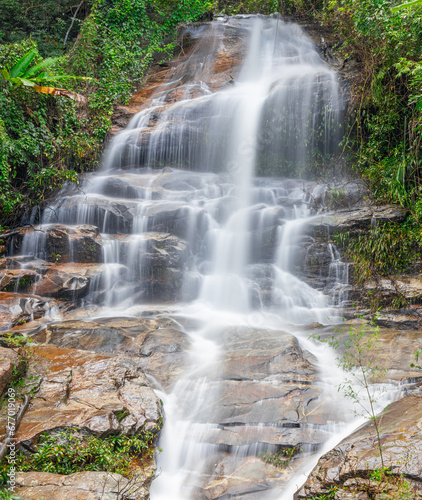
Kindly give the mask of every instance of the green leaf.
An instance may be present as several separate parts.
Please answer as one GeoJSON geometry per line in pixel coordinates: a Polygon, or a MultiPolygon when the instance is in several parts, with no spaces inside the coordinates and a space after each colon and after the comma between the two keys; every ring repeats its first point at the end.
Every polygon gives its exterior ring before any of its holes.
{"type": "Polygon", "coordinates": [[[26,69],[34,58],[37,52],[37,49],[34,49],[29,52],[16,63],[10,72],[11,79],[12,78],[16,78],[22,75],[22,77],[26,69]]]}
{"type": "Polygon", "coordinates": [[[405,8],[413,7],[419,4],[422,4],[422,0],[414,0],[410,2],[407,2],[398,6],[391,8],[391,11],[394,13],[405,8]]]}
{"type": "Polygon", "coordinates": [[[22,86],[23,85],[27,87],[34,87],[35,85],[35,83],[31,80],[30,80],[23,78],[16,78],[22,82],[22,86]]]}
{"type": "Polygon", "coordinates": [[[51,58],[47,58],[41,62],[29,68],[25,73],[24,77],[28,78],[36,74],[42,69],[46,68],[53,65],[54,63],[60,59],[61,58],[55,57],[49,57],[51,58]]]}

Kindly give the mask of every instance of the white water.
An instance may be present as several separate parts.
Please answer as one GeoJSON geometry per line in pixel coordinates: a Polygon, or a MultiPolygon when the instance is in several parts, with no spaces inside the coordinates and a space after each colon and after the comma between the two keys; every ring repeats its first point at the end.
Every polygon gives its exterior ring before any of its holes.
{"type": "MultiPolygon", "coordinates": [[[[85,301],[105,306],[104,315],[135,314],[145,302],[158,299],[148,274],[152,263],[146,261],[152,232],[173,233],[188,243],[189,257],[184,264],[182,286],[171,296],[160,299],[180,302],[172,315],[183,324],[197,325],[184,328],[191,342],[186,372],[167,393],[152,379],[165,406],[166,420],[159,446],[164,450],[158,457],[159,476],[152,483],[150,500],[177,500],[230,498],[290,500],[319,454],[360,422],[354,419],[351,406],[336,390],[342,375],[331,352],[309,340],[303,326],[312,323],[335,324],[339,306],[346,298],[340,286],[347,281],[347,272],[332,244],[327,250],[331,258],[327,279],[332,289],[329,296],[302,280],[297,269],[303,249],[301,238],[307,220],[314,215],[309,201],[319,188],[313,181],[256,176],[267,169],[302,167],[313,162],[315,149],[323,156],[337,151],[341,112],[337,75],[323,62],[302,30],[277,18],[254,17],[213,23],[190,34],[198,38],[196,48],[173,72],[153,97],[152,105],[133,118],[126,131],[117,136],[110,145],[103,171],[88,178],[81,192],[68,194],[44,213],[41,231],[33,233],[24,241],[22,253],[44,257],[43,231],[51,224],[92,224],[100,228],[105,271],[93,282],[85,301]],[[246,40],[246,55],[234,83],[215,93],[208,83],[218,53],[222,51],[229,29],[246,40]],[[302,451],[286,471],[277,470],[258,459],[264,451],[273,452],[300,442],[302,451]],[[290,369],[292,351],[301,367],[296,373],[290,369]],[[315,393],[304,406],[308,388],[315,393]],[[176,103],[171,100],[176,91],[182,96],[176,103]]],[[[166,294],[166,285],[158,293],[166,294]]]]}

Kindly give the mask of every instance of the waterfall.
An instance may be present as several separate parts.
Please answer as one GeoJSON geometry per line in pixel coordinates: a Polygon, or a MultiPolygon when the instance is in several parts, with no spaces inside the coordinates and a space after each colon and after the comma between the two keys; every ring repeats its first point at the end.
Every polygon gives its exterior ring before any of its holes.
{"type": "Polygon", "coordinates": [[[314,288],[299,275],[300,257],[306,253],[301,240],[307,221],[315,215],[308,195],[316,186],[311,176],[338,152],[343,110],[337,75],[321,58],[301,27],[276,17],[238,16],[187,29],[193,45],[157,87],[147,106],[134,116],[127,128],[110,142],[101,172],[87,176],[79,190],[66,190],[56,203],[45,210],[38,231],[25,236],[21,252],[40,259],[46,255],[45,231],[56,225],[91,225],[98,228],[101,241],[101,273],[92,281],[82,303],[102,306],[97,314],[140,315],[148,303],[170,303],[172,318],[179,322],[190,343],[185,372],[171,387],[165,388],[146,371],[164,403],[166,418],[159,446],[164,450],[158,457],[158,476],[151,485],[151,500],[227,499],[240,498],[247,500],[279,498],[288,483],[316,457],[315,453],[350,421],[351,409],[335,391],[340,375],[333,355],[308,339],[309,324],[327,325],[336,321],[336,307],[347,298],[335,287],[348,276],[335,248],[330,245],[329,293],[314,288]],[[294,459],[284,468],[276,468],[264,457],[294,449],[294,459]],[[229,45],[237,55],[230,73],[226,69],[229,45]]]}

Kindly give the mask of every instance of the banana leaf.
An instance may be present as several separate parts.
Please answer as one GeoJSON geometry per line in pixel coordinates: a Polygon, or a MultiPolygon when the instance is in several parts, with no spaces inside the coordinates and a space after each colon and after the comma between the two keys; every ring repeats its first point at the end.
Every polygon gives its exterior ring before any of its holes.
{"type": "Polygon", "coordinates": [[[16,78],[22,75],[22,77],[26,69],[34,58],[36,54],[36,49],[33,49],[33,50],[29,52],[16,63],[13,67],[10,72],[10,77],[12,78],[16,78]]]}

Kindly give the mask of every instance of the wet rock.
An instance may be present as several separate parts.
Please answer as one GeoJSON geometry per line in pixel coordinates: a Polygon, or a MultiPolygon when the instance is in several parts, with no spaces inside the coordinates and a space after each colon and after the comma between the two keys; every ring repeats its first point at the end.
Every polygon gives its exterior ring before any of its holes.
{"type": "Polygon", "coordinates": [[[210,383],[207,390],[211,399],[219,402],[211,408],[207,407],[204,411],[200,408],[196,411],[196,419],[201,422],[212,423],[216,425],[208,434],[207,438],[227,451],[235,449],[239,446],[256,451],[257,447],[263,451],[269,448],[274,451],[283,447],[295,446],[305,449],[326,441],[326,432],[323,426],[327,420],[341,418],[337,409],[334,417],[334,410],[322,399],[322,391],[316,382],[317,373],[312,355],[301,349],[296,337],[281,331],[261,330],[242,328],[228,330],[225,336],[226,351],[215,367],[215,373],[220,374],[218,378],[210,383]]]}
{"type": "Polygon", "coordinates": [[[181,268],[190,255],[190,248],[187,242],[179,238],[168,233],[147,232],[141,235],[131,235],[127,236],[113,235],[109,239],[116,242],[118,246],[118,258],[119,262],[130,265],[135,272],[142,273],[142,277],[149,278],[155,269],[162,269],[168,267],[177,268],[181,268]]]}
{"type": "Polygon", "coordinates": [[[137,477],[136,480],[130,480],[125,478],[119,474],[99,471],[97,472],[80,472],[68,475],[62,475],[45,472],[18,472],[16,476],[17,494],[22,500],[58,500],[116,500],[122,492],[126,492],[125,498],[128,500],[147,500],[149,497],[148,491],[145,486],[148,481],[142,477],[137,477]]]}
{"type": "Polygon", "coordinates": [[[18,270],[22,272],[27,271],[35,271],[38,275],[42,275],[53,265],[51,262],[47,262],[41,259],[38,259],[31,256],[7,256],[7,257],[0,259],[0,270],[7,272],[10,270],[18,270]]]}
{"type": "Polygon", "coordinates": [[[94,263],[101,262],[101,244],[98,227],[90,225],[68,226],[60,224],[47,224],[49,225],[38,226],[22,229],[10,242],[9,252],[13,249],[13,253],[28,253],[47,262],[67,262],[94,263]]]}
{"type": "MultiPolygon", "coordinates": [[[[110,271],[110,267],[104,264],[92,264],[71,263],[67,264],[60,264],[50,267],[43,277],[32,286],[32,291],[38,294],[49,297],[54,297],[66,300],[73,300],[82,297],[88,293],[92,281],[100,282],[103,275],[110,271]]],[[[124,265],[115,264],[113,267],[114,273],[123,274],[126,269],[124,265]]]]}
{"type": "MultiPolygon", "coordinates": [[[[190,345],[187,335],[179,330],[171,329],[158,329],[147,334],[139,350],[140,358],[139,363],[143,370],[148,374],[153,376],[161,385],[167,389],[178,379],[186,368],[187,358],[187,353],[190,345]]],[[[139,341],[135,343],[139,344],[139,341]]]]}
{"type": "MultiPolygon", "coordinates": [[[[402,476],[410,481],[413,498],[417,498],[422,495],[422,471],[419,458],[422,453],[422,423],[421,419],[422,409],[422,398],[420,394],[406,397],[392,404],[384,410],[378,418],[378,424],[381,431],[381,437],[384,465],[392,469],[391,475],[397,477],[402,476]]],[[[327,494],[330,487],[335,486],[343,487],[352,478],[366,478],[374,470],[382,466],[373,422],[368,422],[344,440],[337,446],[322,457],[304,485],[295,496],[296,499],[305,499],[318,495],[327,494]]]]}
{"type": "MultiPolygon", "coordinates": [[[[413,330],[417,331],[422,329],[422,311],[421,307],[416,306],[414,307],[399,309],[383,309],[377,316],[375,320],[378,325],[383,327],[396,329],[399,330],[413,330]]],[[[372,317],[371,313],[367,316],[372,317]]]]}
{"type": "Polygon", "coordinates": [[[399,223],[404,222],[408,214],[407,210],[399,206],[391,205],[366,207],[351,210],[341,210],[334,213],[324,214],[316,217],[308,222],[306,232],[314,236],[325,236],[341,232],[347,232],[352,233],[361,230],[370,228],[373,224],[385,222],[395,222],[399,223]]]}
{"type": "Polygon", "coordinates": [[[26,448],[35,444],[39,435],[44,432],[51,432],[56,428],[70,427],[94,434],[101,438],[111,434],[122,433],[128,435],[138,434],[143,429],[158,432],[163,418],[162,404],[150,387],[142,371],[134,359],[71,349],[59,348],[52,345],[32,347],[32,355],[30,359],[29,374],[41,382],[39,390],[30,407],[25,414],[15,436],[17,443],[23,443],[26,448]]]}
{"type": "Polygon", "coordinates": [[[0,330],[6,330],[18,324],[47,316],[58,311],[59,304],[56,300],[44,298],[38,295],[23,294],[0,292],[0,330]]]}
{"type": "MultiPolygon", "coordinates": [[[[415,362],[415,354],[421,345],[422,335],[420,331],[402,330],[395,328],[386,328],[379,326],[377,335],[376,348],[371,351],[363,353],[362,360],[364,363],[376,365],[383,370],[379,375],[378,381],[385,382],[392,382],[410,383],[422,381],[422,372],[418,368],[409,366],[415,362]]],[[[315,331],[314,335],[326,340],[330,339],[334,335],[339,344],[336,353],[341,357],[345,352],[345,345],[350,341],[350,331],[362,331],[368,338],[374,334],[374,329],[361,320],[354,319],[347,322],[333,330],[332,327],[326,328],[320,328],[315,331]]],[[[405,390],[409,393],[415,387],[407,386],[405,390]]]]}
{"type": "Polygon", "coordinates": [[[32,270],[26,269],[9,269],[0,274],[0,290],[6,292],[18,292],[25,293],[31,290],[32,285],[42,277],[36,272],[32,270]]]}
{"type": "Polygon", "coordinates": [[[205,465],[204,471],[201,475],[202,485],[194,489],[194,498],[198,500],[209,500],[231,498],[238,498],[252,500],[256,500],[266,498],[265,494],[272,488],[277,487],[281,490],[293,473],[289,470],[277,469],[255,457],[246,457],[240,467],[237,461],[228,456],[224,456],[215,463],[215,461],[209,460],[205,465]]]}
{"type": "Polygon", "coordinates": [[[54,217],[55,212],[65,214],[66,220],[75,220],[78,216],[77,211],[83,209],[86,215],[86,219],[89,223],[98,227],[104,234],[131,234],[138,221],[142,221],[142,226],[146,231],[168,233],[185,238],[188,232],[204,234],[203,219],[206,213],[199,207],[189,207],[185,203],[165,201],[161,203],[140,203],[133,200],[127,200],[121,199],[117,200],[100,196],[92,196],[79,200],[75,197],[64,198],[50,216],[54,217]]]}
{"type": "Polygon", "coordinates": [[[8,348],[0,347],[0,396],[6,388],[10,381],[12,377],[14,367],[18,361],[18,354],[13,350],[8,348]]]}
{"type": "Polygon", "coordinates": [[[364,285],[364,290],[366,293],[370,292],[374,293],[375,292],[383,298],[383,300],[391,302],[392,299],[398,295],[413,304],[418,304],[422,302],[422,275],[408,275],[406,276],[400,276],[394,279],[384,278],[385,279],[380,279],[376,282],[366,282],[364,285]]]}
{"type": "Polygon", "coordinates": [[[165,317],[149,319],[145,318],[104,318],[86,321],[63,321],[50,324],[29,334],[34,341],[41,344],[52,344],[64,348],[80,349],[98,352],[121,353],[131,356],[135,356],[139,367],[147,374],[152,375],[164,388],[169,388],[183,371],[186,365],[186,355],[189,345],[188,337],[178,327],[177,323],[170,319],[165,317]]]}
{"type": "Polygon", "coordinates": [[[112,327],[92,321],[76,321],[72,320],[53,323],[36,330],[35,333],[28,333],[34,341],[40,344],[53,344],[62,348],[79,349],[97,352],[116,353],[121,349],[122,345],[129,338],[121,329],[112,327]]]}

